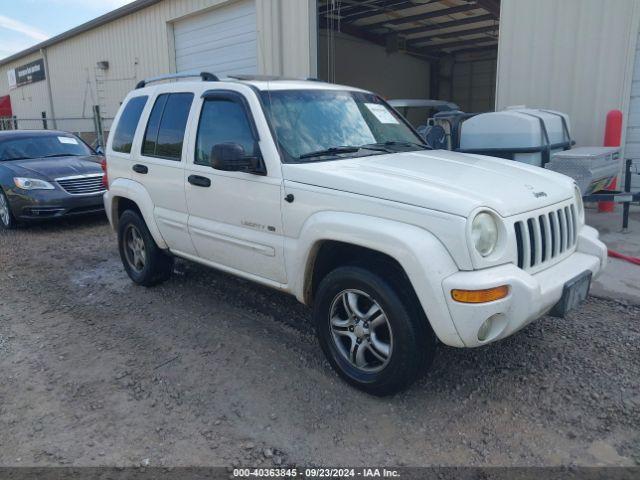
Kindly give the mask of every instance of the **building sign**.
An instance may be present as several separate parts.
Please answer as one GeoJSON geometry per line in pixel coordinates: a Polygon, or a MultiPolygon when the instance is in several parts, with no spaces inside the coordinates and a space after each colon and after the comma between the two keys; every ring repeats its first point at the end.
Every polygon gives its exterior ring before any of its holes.
{"type": "MultiPolygon", "coordinates": [[[[14,72],[15,81],[14,82],[15,86],[21,86],[41,81],[45,79],[44,59],[40,59],[18,67],[17,67],[14,72]]],[[[9,72],[10,79],[9,83],[11,87],[11,72],[9,72]]]]}

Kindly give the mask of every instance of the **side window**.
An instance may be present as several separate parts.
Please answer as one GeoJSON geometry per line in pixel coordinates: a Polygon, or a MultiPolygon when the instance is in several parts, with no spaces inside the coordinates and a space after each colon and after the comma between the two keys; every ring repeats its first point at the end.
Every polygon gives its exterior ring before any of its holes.
{"type": "Polygon", "coordinates": [[[124,108],[115,131],[114,138],[112,144],[112,150],[117,152],[126,153],[130,153],[137,126],[142,112],[148,99],[148,96],[138,96],[130,99],[124,108]]]}
{"type": "Polygon", "coordinates": [[[209,166],[211,150],[217,144],[232,142],[242,145],[247,155],[253,155],[256,143],[246,111],[240,103],[231,100],[221,99],[211,99],[204,102],[201,112],[197,135],[195,164],[209,166]]]}
{"type": "Polygon", "coordinates": [[[193,98],[193,93],[172,93],[159,95],[155,103],[148,121],[142,149],[142,155],[151,156],[180,161],[186,125],[193,98]]]}
{"type": "Polygon", "coordinates": [[[169,94],[158,95],[148,120],[142,148],[142,154],[148,156],[155,156],[158,133],[160,123],[169,94]]]}

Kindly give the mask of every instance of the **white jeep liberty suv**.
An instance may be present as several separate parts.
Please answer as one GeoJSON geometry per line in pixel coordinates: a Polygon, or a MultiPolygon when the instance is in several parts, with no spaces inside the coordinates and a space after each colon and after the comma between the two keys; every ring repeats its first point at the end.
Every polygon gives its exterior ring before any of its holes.
{"type": "Polygon", "coordinates": [[[116,117],[106,150],[107,192],[103,198],[109,219],[117,233],[124,268],[135,283],[150,286],[169,279],[175,255],[296,295],[299,301],[312,306],[319,341],[330,363],[343,378],[360,389],[381,396],[406,388],[432,360],[437,341],[456,347],[474,347],[505,338],[546,313],[561,316],[586,298],[591,279],[604,268],[608,252],[594,229],[585,225],[581,195],[570,178],[547,170],[497,158],[429,149],[408,123],[379,96],[361,89],[318,82],[239,77],[221,79],[203,72],[201,81],[155,82],[187,76],[178,74],[143,81],[127,96],[116,117]]]}

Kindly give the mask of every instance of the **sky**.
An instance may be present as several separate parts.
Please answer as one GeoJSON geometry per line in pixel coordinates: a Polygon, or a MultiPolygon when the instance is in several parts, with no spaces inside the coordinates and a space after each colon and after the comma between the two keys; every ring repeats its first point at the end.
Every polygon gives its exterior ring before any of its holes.
{"type": "Polygon", "coordinates": [[[0,0],[0,59],[18,52],[81,24],[133,1],[131,0],[0,0]]]}

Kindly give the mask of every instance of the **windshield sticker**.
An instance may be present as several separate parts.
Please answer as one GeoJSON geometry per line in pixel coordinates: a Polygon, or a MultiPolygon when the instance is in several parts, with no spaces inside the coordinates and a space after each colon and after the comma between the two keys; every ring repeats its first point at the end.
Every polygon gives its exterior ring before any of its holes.
{"type": "Polygon", "coordinates": [[[365,105],[369,110],[381,123],[386,124],[399,124],[398,120],[394,116],[385,106],[381,104],[369,103],[365,103],[365,105]]]}
{"type": "Polygon", "coordinates": [[[70,137],[67,137],[59,136],[58,139],[60,143],[65,144],[69,144],[78,145],[78,141],[74,138],[70,137]]]}

